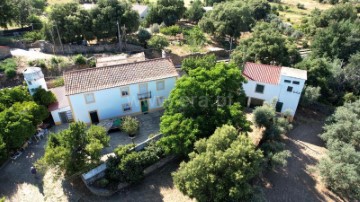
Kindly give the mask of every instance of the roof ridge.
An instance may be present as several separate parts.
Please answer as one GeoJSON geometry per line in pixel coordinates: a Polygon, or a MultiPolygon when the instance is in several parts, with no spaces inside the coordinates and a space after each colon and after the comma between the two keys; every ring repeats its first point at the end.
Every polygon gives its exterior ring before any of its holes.
{"type": "Polygon", "coordinates": [[[142,61],[135,61],[130,63],[118,64],[106,66],[100,67],[85,68],[85,69],[76,70],[64,72],[64,76],[65,74],[69,74],[75,72],[80,72],[90,70],[100,69],[111,68],[124,66],[132,64],[135,64],[147,62],[159,60],[167,60],[171,62],[171,59],[169,58],[165,58],[159,57],[161,58],[147,59],[146,59],[142,61]]]}
{"type": "Polygon", "coordinates": [[[268,64],[257,63],[253,62],[246,62],[245,65],[248,63],[248,64],[252,64],[264,66],[273,67],[280,68],[280,69],[285,66],[272,65],[268,64]]]}

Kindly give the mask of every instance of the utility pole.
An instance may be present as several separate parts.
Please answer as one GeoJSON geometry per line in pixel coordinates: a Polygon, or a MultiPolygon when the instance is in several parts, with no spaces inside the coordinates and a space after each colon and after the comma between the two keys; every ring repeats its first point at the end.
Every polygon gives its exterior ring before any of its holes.
{"type": "Polygon", "coordinates": [[[117,22],[117,28],[118,32],[119,46],[120,51],[122,51],[121,35],[120,30],[120,25],[118,20],[117,22]]]}
{"type": "Polygon", "coordinates": [[[49,28],[49,30],[53,43],[52,50],[53,48],[53,53],[55,56],[55,42],[52,30],[53,29],[52,25],[50,30],[49,28]]]}
{"type": "Polygon", "coordinates": [[[125,45],[125,52],[126,50],[127,43],[126,38],[126,26],[124,23],[124,26],[122,28],[123,34],[125,45]]]}
{"type": "Polygon", "coordinates": [[[60,45],[61,45],[63,54],[66,54],[64,52],[64,48],[62,43],[60,35],[57,24],[55,24],[55,25],[57,32],[60,45]]]}

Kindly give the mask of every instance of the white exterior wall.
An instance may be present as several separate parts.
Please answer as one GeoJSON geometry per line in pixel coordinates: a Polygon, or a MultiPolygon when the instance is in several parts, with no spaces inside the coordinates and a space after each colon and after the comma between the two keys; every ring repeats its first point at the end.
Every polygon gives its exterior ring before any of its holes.
{"type": "Polygon", "coordinates": [[[275,85],[248,80],[247,84],[243,84],[244,91],[247,97],[255,98],[259,99],[264,100],[269,103],[271,103],[275,97],[279,102],[283,102],[283,106],[281,112],[283,113],[290,110],[292,116],[294,116],[298,105],[305,82],[305,80],[285,76],[281,76],[279,85],[275,85]],[[257,84],[265,85],[264,92],[260,93],[254,92],[257,84]],[[292,86],[293,88],[292,92],[288,92],[287,89],[288,86],[292,86]],[[293,84],[292,81],[299,81],[300,83],[299,85],[293,84]],[[285,83],[284,80],[291,80],[291,83],[285,83]]]}
{"type": "Polygon", "coordinates": [[[149,8],[146,8],[143,12],[139,13],[140,20],[145,20],[145,18],[146,18],[148,14],[149,8]]]}
{"type": "MultiPolygon", "coordinates": [[[[139,87],[139,83],[135,84],[130,84],[132,85],[118,87],[91,92],[82,93],[80,94],[70,95],[69,98],[73,111],[73,116],[76,121],[82,121],[86,123],[91,123],[89,112],[96,110],[98,114],[99,120],[134,114],[141,113],[141,109],[140,100],[138,99],[139,87]],[[88,104],[85,101],[85,97],[84,95],[90,93],[94,93],[95,102],[88,104]],[[121,87],[129,87],[129,96],[121,96],[121,87]],[[123,112],[123,108],[122,105],[130,102],[132,110],[128,112],[123,112]]],[[[171,78],[163,79],[165,83],[165,89],[157,91],[156,86],[156,82],[161,80],[147,82],[148,87],[148,91],[151,91],[151,97],[148,101],[149,107],[149,111],[155,110],[161,108],[161,106],[157,106],[157,97],[162,96],[166,99],[175,85],[176,81],[176,76],[171,78]]]]}
{"type": "Polygon", "coordinates": [[[71,110],[70,106],[62,108],[52,111],[51,110],[51,114],[55,123],[61,123],[61,120],[59,114],[61,112],[71,111],[71,110]]]}
{"type": "Polygon", "coordinates": [[[289,109],[293,117],[295,113],[300,99],[303,88],[304,88],[305,80],[300,79],[286,76],[281,76],[279,85],[281,90],[280,91],[280,95],[278,101],[284,103],[283,105],[282,112],[284,112],[289,109]],[[292,86],[293,88],[292,92],[288,92],[287,90],[288,86],[292,86]],[[298,84],[299,85],[291,83],[294,81],[298,81],[300,83],[298,84]],[[292,82],[290,83],[285,83],[284,80],[289,80],[292,82]]]}
{"type": "Polygon", "coordinates": [[[243,84],[243,86],[246,96],[249,97],[265,100],[265,101],[270,102],[275,98],[277,98],[279,97],[280,89],[278,85],[274,85],[265,83],[257,82],[250,80],[248,80],[246,84],[243,84]],[[255,89],[257,84],[264,85],[264,91],[263,93],[259,93],[255,92],[255,89]]]}

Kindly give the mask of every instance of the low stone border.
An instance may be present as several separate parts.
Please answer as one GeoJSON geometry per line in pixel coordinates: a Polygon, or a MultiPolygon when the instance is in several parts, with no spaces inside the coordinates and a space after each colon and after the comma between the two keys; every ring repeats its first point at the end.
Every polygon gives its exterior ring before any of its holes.
{"type": "MultiPolygon", "coordinates": [[[[86,187],[90,190],[90,192],[98,196],[110,196],[116,193],[117,192],[129,187],[132,184],[126,183],[119,183],[117,189],[118,190],[112,190],[101,188],[96,188],[86,183],[85,182],[86,187]]],[[[156,171],[164,166],[168,163],[175,159],[175,156],[168,156],[162,159],[150,166],[144,169],[144,177],[147,177],[152,174],[156,171]]]]}

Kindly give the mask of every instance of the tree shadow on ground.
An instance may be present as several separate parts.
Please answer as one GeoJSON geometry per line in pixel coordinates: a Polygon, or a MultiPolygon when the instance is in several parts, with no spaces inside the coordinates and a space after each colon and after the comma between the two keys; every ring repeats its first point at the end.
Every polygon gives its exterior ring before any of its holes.
{"type": "Polygon", "coordinates": [[[39,172],[36,177],[32,173],[31,175],[30,169],[38,159],[42,157],[44,153],[44,148],[45,140],[41,140],[40,142],[34,143],[27,148],[18,159],[14,160],[10,160],[1,168],[0,173],[0,195],[4,195],[10,198],[14,197],[18,197],[17,194],[26,193],[24,192],[31,194],[31,192],[36,190],[28,190],[36,187],[41,195],[44,195],[43,184],[43,176],[39,172]]]}

